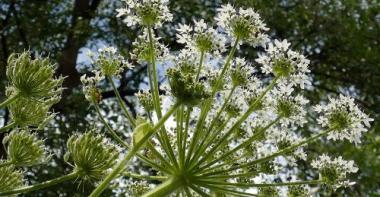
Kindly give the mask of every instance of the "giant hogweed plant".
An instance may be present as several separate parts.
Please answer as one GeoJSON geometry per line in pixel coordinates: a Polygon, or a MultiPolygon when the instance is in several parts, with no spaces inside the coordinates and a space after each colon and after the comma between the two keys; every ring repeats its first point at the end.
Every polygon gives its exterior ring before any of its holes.
{"type": "Polygon", "coordinates": [[[361,135],[369,129],[372,120],[357,107],[351,98],[341,95],[337,98],[330,98],[328,103],[310,107],[301,90],[310,85],[309,62],[303,55],[290,49],[290,42],[277,40],[271,41],[265,33],[268,29],[254,9],[237,9],[230,5],[220,7],[215,19],[217,27],[210,26],[200,19],[189,25],[179,24],[176,35],[178,43],[183,44],[185,48],[178,52],[170,52],[155,34],[156,30],[172,18],[167,5],[167,0],[125,0],[126,6],[117,10],[118,16],[129,26],[141,27],[141,34],[132,45],[131,58],[141,65],[146,64],[149,88],[136,94],[141,111],[136,118],[132,115],[118,91],[115,81],[125,69],[134,69],[112,46],[100,49],[98,55],[90,54],[94,68],[93,75],[82,75],[83,92],[111,137],[110,141],[99,131],[92,130],[77,134],[68,139],[65,160],[72,168],[71,173],[38,184],[26,186],[23,179],[24,167],[42,164],[49,160],[50,154],[44,146],[44,142],[35,135],[55,114],[48,111],[60,98],[63,77],[54,78],[55,67],[46,59],[38,57],[32,60],[28,51],[18,55],[11,55],[8,61],[7,75],[9,83],[6,91],[7,99],[1,103],[0,107],[9,109],[12,121],[0,129],[8,134],[3,141],[8,155],[0,162],[0,196],[15,195],[45,188],[66,181],[93,183],[95,187],[90,196],[99,196],[112,182],[121,177],[129,177],[142,182],[128,182],[129,195],[142,196],[273,196],[281,195],[296,196],[308,196],[311,187],[322,186],[333,189],[354,184],[346,179],[348,173],[355,173],[358,169],[352,162],[322,154],[319,158],[309,158],[304,147],[323,138],[336,141],[347,140],[355,144],[360,142],[361,135]],[[108,122],[101,109],[102,99],[100,85],[107,81],[114,90],[118,102],[133,132],[130,139],[125,139],[108,122]],[[238,55],[241,44],[247,44],[261,49],[256,61],[250,63],[238,55]],[[310,161],[315,170],[314,176],[304,179],[296,178],[298,160],[310,161]],[[303,137],[298,130],[305,125],[308,109],[319,114],[317,121],[319,125],[312,126],[308,137],[303,137]],[[136,158],[155,175],[135,173],[130,167],[132,158],[136,158]],[[166,70],[166,80],[159,89],[158,70],[166,70]],[[259,71],[268,76],[261,81],[256,77],[259,71]],[[289,179],[274,179],[286,175],[289,179]],[[158,185],[148,184],[152,179],[158,185]]]}

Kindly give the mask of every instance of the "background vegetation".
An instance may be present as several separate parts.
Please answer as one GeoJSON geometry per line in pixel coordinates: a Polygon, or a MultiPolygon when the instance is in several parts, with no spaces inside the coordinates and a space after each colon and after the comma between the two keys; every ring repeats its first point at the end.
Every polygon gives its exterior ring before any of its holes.
{"type": "MultiPolygon", "coordinates": [[[[308,91],[308,98],[314,103],[321,102],[331,95],[344,94],[353,96],[361,107],[375,119],[374,127],[365,137],[358,149],[349,144],[318,143],[309,146],[311,154],[321,152],[325,150],[355,161],[361,170],[352,179],[358,183],[351,188],[336,191],[335,195],[341,194],[351,196],[380,195],[380,126],[379,122],[380,114],[380,3],[376,0],[269,0],[177,0],[170,3],[175,22],[189,23],[194,19],[204,18],[208,22],[214,16],[217,7],[223,3],[229,2],[239,6],[253,7],[258,11],[271,29],[270,35],[274,38],[287,39],[292,43],[292,47],[304,53],[312,62],[313,88],[308,91]]],[[[62,160],[67,138],[73,133],[93,126],[96,120],[88,120],[88,114],[92,113],[82,95],[79,78],[82,73],[86,73],[86,66],[88,62],[84,57],[85,49],[97,50],[98,46],[109,45],[116,46],[126,57],[138,30],[127,28],[115,15],[115,8],[122,6],[120,0],[52,0],[48,1],[32,0],[1,0],[0,5],[0,100],[4,99],[6,60],[11,53],[31,50],[33,54],[47,56],[57,63],[59,75],[67,76],[64,85],[67,89],[61,102],[53,108],[59,113],[53,126],[40,133],[46,140],[46,144],[53,150],[54,156],[50,164],[31,169],[28,179],[30,183],[43,181],[61,175],[69,167],[62,160]]],[[[145,67],[141,66],[122,75],[119,89],[125,98],[132,96],[145,82],[145,67]]],[[[77,188],[70,183],[29,194],[29,196],[81,196],[86,194],[87,187],[77,188]]],[[[182,47],[174,42],[175,26],[167,24],[159,33],[165,43],[173,49],[182,47]]],[[[242,47],[240,53],[254,59],[256,51],[242,47]]],[[[10,117],[7,111],[0,111],[0,123],[6,123],[10,117]]],[[[103,98],[114,98],[112,90],[102,92],[103,98]]],[[[301,176],[307,176],[309,166],[303,163],[301,176]]],[[[134,113],[134,103],[129,99],[124,100],[134,113]]],[[[117,113],[118,109],[110,105],[107,109],[117,113]]],[[[1,145],[0,158],[5,156],[1,145]]],[[[312,122],[313,115],[309,114],[312,122]]]]}

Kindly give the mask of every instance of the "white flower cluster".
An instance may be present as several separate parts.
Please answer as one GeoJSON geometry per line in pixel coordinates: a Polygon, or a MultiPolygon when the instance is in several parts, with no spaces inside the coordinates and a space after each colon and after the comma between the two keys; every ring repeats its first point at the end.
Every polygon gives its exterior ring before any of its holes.
{"type": "Polygon", "coordinates": [[[289,50],[290,43],[285,40],[282,41],[276,40],[272,43],[269,43],[265,50],[267,52],[264,54],[260,54],[256,61],[257,62],[262,65],[262,69],[263,73],[267,74],[271,73],[278,77],[281,77],[280,82],[281,83],[296,85],[300,85],[301,88],[304,89],[305,85],[310,85],[309,79],[307,75],[310,71],[308,67],[310,61],[301,54],[290,49],[289,50]]]}
{"type": "Polygon", "coordinates": [[[239,39],[248,43],[253,46],[262,45],[268,41],[268,36],[264,32],[268,30],[268,29],[262,20],[261,21],[260,15],[251,8],[245,9],[241,8],[237,11],[232,5],[228,4],[218,9],[218,13],[215,19],[217,23],[227,34],[235,39],[239,39]]]}
{"type": "Polygon", "coordinates": [[[179,24],[179,27],[177,29],[177,42],[181,44],[185,44],[186,48],[190,49],[194,51],[210,53],[214,55],[219,55],[220,53],[225,51],[225,37],[220,34],[214,29],[210,27],[205,23],[203,19],[198,21],[194,20],[194,26],[183,24],[179,24]]]}
{"type": "Polygon", "coordinates": [[[321,114],[317,121],[321,126],[326,127],[333,129],[334,130],[328,134],[328,139],[338,140],[342,140],[346,139],[352,142],[359,143],[363,132],[367,132],[370,126],[370,122],[374,120],[361,111],[358,106],[354,103],[354,99],[343,95],[340,95],[338,99],[333,98],[329,98],[330,102],[326,105],[316,105],[314,108],[315,111],[321,114]]]}
{"type": "Polygon", "coordinates": [[[85,97],[88,101],[97,103],[100,101],[101,97],[101,95],[98,89],[97,90],[97,85],[98,85],[100,81],[104,79],[104,75],[101,74],[100,71],[95,71],[94,73],[95,75],[90,77],[90,76],[85,75],[87,74],[82,75],[80,79],[83,85],[83,92],[85,96],[85,97]]]}
{"type": "MultiPolygon", "coordinates": [[[[136,39],[132,44],[133,48],[130,54],[132,59],[136,60],[140,63],[153,61],[152,60],[152,55],[151,46],[149,40],[149,36],[147,31],[144,31],[143,34],[139,35],[136,39]]],[[[169,53],[169,49],[163,44],[159,42],[161,38],[160,37],[152,36],[153,42],[153,55],[154,53],[156,61],[161,61],[170,59],[171,57],[169,53]]]]}
{"type": "Polygon", "coordinates": [[[123,22],[127,24],[127,26],[133,26],[139,24],[145,26],[158,28],[158,27],[162,26],[162,22],[171,21],[173,16],[169,11],[167,5],[169,0],[124,0],[126,7],[115,10],[118,12],[117,17],[124,17],[123,22]]]}
{"type": "Polygon", "coordinates": [[[345,180],[347,176],[347,174],[352,173],[356,173],[358,170],[353,161],[348,161],[344,160],[340,155],[338,158],[333,159],[329,156],[325,154],[324,154],[320,156],[319,155],[318,159],[312,161],[311,166],[317,169],[318,169],[322,177],[323,182],[324,180],[326,184],[328,184],[334,188],[337,188],[341,186],[348,186],[354,184],[353,182],[349,182],[345,180]]]}
{"type": "Polygon", "coordinates": [[[117,49],[114,47],[103,47],[98,50],[99,55],[95,58],[95,54],[90,51],[86,54],[91,58],[91,63],[95,65],[99,70],[100,68],[100,72],[103,76],[110,77],[115,76],[120,78],[120,74],[124,71],[125,68],[132,68],[133,66],[127,62],[124,58],[124,57],[117,53],[117,49]]]}

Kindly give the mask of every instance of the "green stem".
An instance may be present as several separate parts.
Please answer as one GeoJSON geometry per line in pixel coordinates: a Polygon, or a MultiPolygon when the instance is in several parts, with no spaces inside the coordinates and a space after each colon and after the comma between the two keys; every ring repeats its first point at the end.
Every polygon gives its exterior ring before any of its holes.
{"type": "Polygon", "coordinates": [[[199,182],[201,184],[209,184],[223,186],[230,186],[243,188],[260,187],[278,187],[285,186],[304,185],[312,185],[324,183],[323,180],[318,180],[298,181],[291,182],[275,183],[262,183],[258,184],[250,183],[234,183],[222,181],[221,181],[200,180],[196,181],[199,182]]]}
{"type": "Polygon", "coordinates": [[[324,131],[314,136],[308,138],[298,143],[286,148],[279,151],[271,155],[246,163],[242,165],[240,165],[234,166],[225,170],[214,171],[214,172],[204,174],[201,176],[209,176],[217,174],[221,174],[232,171],[233,170],[239,169],[255,165],[256,164],[271,160],[272,159],[278,156],[283,155],[292,151],[297,148],[301,146],[312,142],[317,139],[318,139],[323,136],[334,130],[336,128],[331,128],[329,129],[324,131]]]}
{"type": "Polygon", "coordinates": [[[177,109],[180,104],[179,101],[172,106],[169,110],[156,124],[141,140],[136,143],[128,153],[113,169],[110,174],[107,175],[107,176],[90,195],[90,197],[98,197],[108,186],[111,181],[118,176],[122,170],[123,170],[130,160],[143,146],[148,139],[163,126],[166,121],[171,115],[177,109]]]}
{"type": "Polygon", "coordinates": [[[121,97],[118,90],[117,89],[111,77],[109,76],[107,76],[108,81],[111,83],[113,89],[118,101],[121,106],[121,107],[124,112],[124,113],[131,124],[132,128],[135,128],[136,125],[135,120],[127,108],[126,104],[125,103],[121,97]]]}
{"type": "Polygon", "coordinates": [[[117,134],[106,121],[100,111],[100,109],[99,105],[95,103],[94,105],[97,112],[102,122],[110,133],[113,138],[119,143],[125,147],[127,147],[128,149],[129,146],[125,141],[120,138],[117,134]]]}
{"type": "Polygon", "coordinates": [[[5,126],[0,128],[0,133],[5,132],[6,132],[10,129],[11,129],[17,125],[15,124],[17,123],[13,122],[11,123],[10,123],[6,125],[5,126]]]}
{"type": "Polygon", "coordinates": [[[141,175],[130,172],[124,172],[123,175],[129,177],[139,179],[149,180],[153,180],[164,181],[168,179],[168,177],[164,176],[157,176],[141,175]]]}
{"type": "Polygon", "coordinates": [[[0,163],[0,168],[3,167],[5,167],[13,164],[13,162],[11,161],[6,161],[2,163],[0,163]]]}
{"type": "Polygon", "coordinates": [[[1,103],[0,104],[0,108],[3,108],[15,101],[19,96],[21,94],[17,93],[12,95],[11,96],[1,103]]]}
{"type": "Polygon", "coordinates": [[[196,75],[195,80],[198,81],[201,69],[202,69],[203,62],[204,56],[204,54],[205,56],[204,51],[202,51],[201,54],[199,65],[198,70],[196,75]]]}
{"type": "Polygon", "coordinates": [[[154,189],[143,195],[143,197],[163,197],[168,195],[174,192],[184,185],[183,184],[182,181],[177,179],[178,178],[171,177],[173,178],[170,178],[158,186],[154,189]]]}
{"type": "Polygon", "coordinates": [[[190,147],[189,152],[186,159],[186,163],[188,163],[193,153],[193,149],[195,148],[195,145],[198,140],[198,136],[202,126],[208,113],[212,103],[214,97],[221,83],[225,73],[228,69],[228,68],[237,48],[238,42],[239,42],[239,38],[237,38],[228,56],[221,72],[218,78],[214,87],[213,87],[210,99],[208,99],[202,107],[201,112],[201,113],[197,122],[194,134],[190,144],[190,147]]]}
{"type": "Polygon", "coordinates": [[[152,73],[149,74],[153,74],[153,92],[152,92],[154,100],[155,103],[154,103],[158,118],[160,119],[162,115],[160,101],[159,97],[158,84],[158,80],[156,67],[154,46],[153,41],[152,28],[150,27],[148,27],[148,34],[151,51],[151,57],[152,73]]]}
{"type": "Polygon", "coordinates": [[[227,140],[230,135],[250,116],[256,109],[257,111],[257,106],[259,105],[261,101],[268,92],[276,85],[277,81],[279,78],[277,77],[272,80],[272,81],[268,86],[254,102],[250,105],[248,109],[234,124],[224,136],[219,139],[213,147],[200,161],[195,163],[195,165],[190,165],[194,167],[199,165],[203,163],[202,162],[206,161],[220,146],[223,142],[227,140]]]}
{"type": "Polygon", "coordinates": [[[29,186],[24,187],[8,191],[2,192],[0,192],[0,196],[8,196],[21,193],[27,193],[33,191],[38,190],[52,186],[60,183],[74,179],[78,176],[78,174],[77,172],[73,172],[71,173],[66,175],[50,180],[40,183],[29,186]]]}
{"type": "Polygon", "coordinates": [[[253,135],[248,139],[242,143],[226,153],[214,160],[210,162],[198,169],[199,170],[201,170],[213,165],[214,164],[221,160],[221,159],[226,158],[232,154],[236,152],[242,148],[246,147],[252,143],[254,141],[258,139],[261,135],[265,133],[265,131],[275,124],[279,121],[281,117],[278,117],[273,121],[253,135]]]}

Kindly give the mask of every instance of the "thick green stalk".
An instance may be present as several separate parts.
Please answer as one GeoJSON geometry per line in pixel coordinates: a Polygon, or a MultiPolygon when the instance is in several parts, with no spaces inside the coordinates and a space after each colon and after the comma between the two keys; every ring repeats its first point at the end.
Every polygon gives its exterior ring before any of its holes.
{"type": "Polygon", "coordinates": [[[40,183],[29,186],[24,187],[8,191],[0,192],[0,196],[8,196],[16,194],[25,193],[38,190],[52,186],[66,181],[72,180],[78,177],[78,173],[77,172],[73,172],[71,173],[66,175],[50,180],[40,183]]]}
{"type": "MultiPolygon", "coordinates": [[[[95,108],[102,122],[110,133],[113,138],[121,145],[122,145],[126,148],[130,148],[130,146],[119,136],[117,134],[106,121],[102,114],[100,112],[100,108],[98,104],[94,104],[95,108]]],[[[147,161],[145,157],[142,155],[138,153],[137,152],[136,156],[145,163],[150,166],[155,168],[159,167],[157,165],[153,165],[153,167],[151,162],[145,162],[147,161]]],[[[163,158],[161,157],[163,156],[155,154],[157,153],[160,154],[153,148],[155,147],[148,146],[153,153],[159,158],[163,158]]],[[[165,162],[167,161],[162,161],[162,160],[160,161],[165,162]]]]}
{"type": "Polygon", "coordinates": [[[12,95],[1,103],[0,104],[0,108],[3,108],[15,101],[19,96],[21,94],[17,93],[12,95]]]}
{"type": "Polygon", "coordinates": [[[201,113],[197,122],[195,130],[194,135],[191,141],[190,146],[189,152],[186,159],[186,163],[188,163],[193,153],[193,149],[195,148],[195,145],[198,140],[198,136],[202,126],[208,113],[212,103],[214,97],[218,89],[222,82],[222,80],[226,71],[227,71],[237,48],[238,42],[239,42],[239,38],[237,38],[228,56],[221,72],[218,78],[214,87],[213,87],[210,99],[208,99],[202,107],[201,112],[201,113]]]}
{"type": "Polygon", "coordinates": [[[221,174],[232,171],[232,170],[241,169],[247,167],[270,160],[278,156],[283,155],[290,152],[299,147],[303,145],[308,144],[321,137],[328,134],[330,132],[334,130],[336,128],[330,128],[318,134],[308,138],[302,141],[287,148],[281,150],[271,155],[246,163],[242,165],[240,165],[234,166],[225,170],[221,170],[208,173],[201,175],[204,176],[209,176],[217,174],[221,174]]]}
{"type": "Polygon", "coordinates": [[[203,63],[205,52],[203,51],[202,50],[201,55],[199,65],[195,79],[197,81],[198,81],[201,69],[202,69],[203,63]]]}
{"type": "Polygon", "coordinates": [[[129,177],[138,179],[149,180],[153,180],[164,181],[168,179],[168,177],[164,176],[155,176],[143,175],[137,174],[130,172],[124,172],[123,175],[129,177]]]}
{"type": "Polygon", "coordinates": [[[191,165],[192,167],[200,165],[201,163],[205,161],[219,148],[222,143],[228,139],[228,138],[234,131],[236,129],[255,111],[262,100],[267,93],[275,86],[277,81],[279,78],[277,77],[272,80],[272,81],[268,86],[255,101],[255,102],[252,103],[249,108],[234,124],[224,136],[220,138],[209,152],[200,160],[198,162],[194,162],[192,163],[196,165],[191,165]]]}
{"type": "MultiPolygon", "coordinates": [[[[193,157],[190,161],[191,164],[193,162],[191,161],[198,159],[200,155],[204,151],[200,151],[204,149],[203,147],[205,147],[209,146],[212,140],[214,135],[211,135],[211,140],[209,140],[209,137],[212,132],[215,125],[215,124],[227,105],[233,94],[236,88],[236,86],[233,86],[224,102],[222,106],[217,113],[217,114],[214,119],[213,119],[209,128],[207,131],[208,131],[202,139],[201,143],[200,144],[195,152],[193,157]],[[208,140],[210,141],[207,141],[208,140]]],[[[217,130],[216,132],[218,132],[217,130]]]]}
{"type": "Polygon", "coordinates": [[[176,102],[169,110],[156,124],[141,140],[137,142],[123,159],[117,164],[115,166],[111,172],[98,186],[91,194],[90,197],[96,197],[100,195],[108,186],[110,182],[120,174],[133,156],[137,153],[150,138],[154,133],[161,129],[161,128],[169,117],[173,114],[180,104],[180,103],[176,102]]]}
{"type": "Polygon", "coordinates": [[[323,180],[319,180],[299,181],[290,182],[276,183],[261,183],[257,184],[251,183],[235,183],[223,181],[203,180],[199,180],[196,182],[199,182],[201,184],[209,184],[223,186],[230,186],[243,188],[260,187],[278,187],[285,186],[304,185],[312,185],[324,183],[323,180]]]}
{"type": "Polygon", "coordinates": [[[243,148],[248,146],[249,145],[254,141],[258,139],[259,137],[265,133],[265,131],[275,124],[279,121],[281,117],[279,117],[277,118],[266,126],[253,135],[245,141],[231,150],[222,155],[216,159],[208,163],[204,166],[201,167],[197,170],[201,170],[213,165],[214,164],[221,160],[221,159],[226,158],[232,154],[243,148]]]}
{"type": "Polygon", "coordinates": [[[135,120],[132,115],[127,108],[127,107],[120,95],[119,92],[116,87],[111,77],[109,76],[107,76],[108,81],[111,83],[113,89],[119,103],[123,111],[126,116],[132,127],[133,128],[135,128],[136,125],[135,120]]]}
{"type": "Polygon", "coordinates": [[[143,197],[164,197],[174,192],[180,188],[183,187],[183,182],[180,180],[174,177],[173,177],[171,178],[170,178],[158,186],[154,189],[143,195],[143,197]]]}
{"type": "Polygon", "coordinates": [[[5,132],[6,132],[10,129],[11,129],[16,126],[16,123],[14,122],[12,122],[8,124],[3,127],[0,128],[0,133],[5,132]]]}

